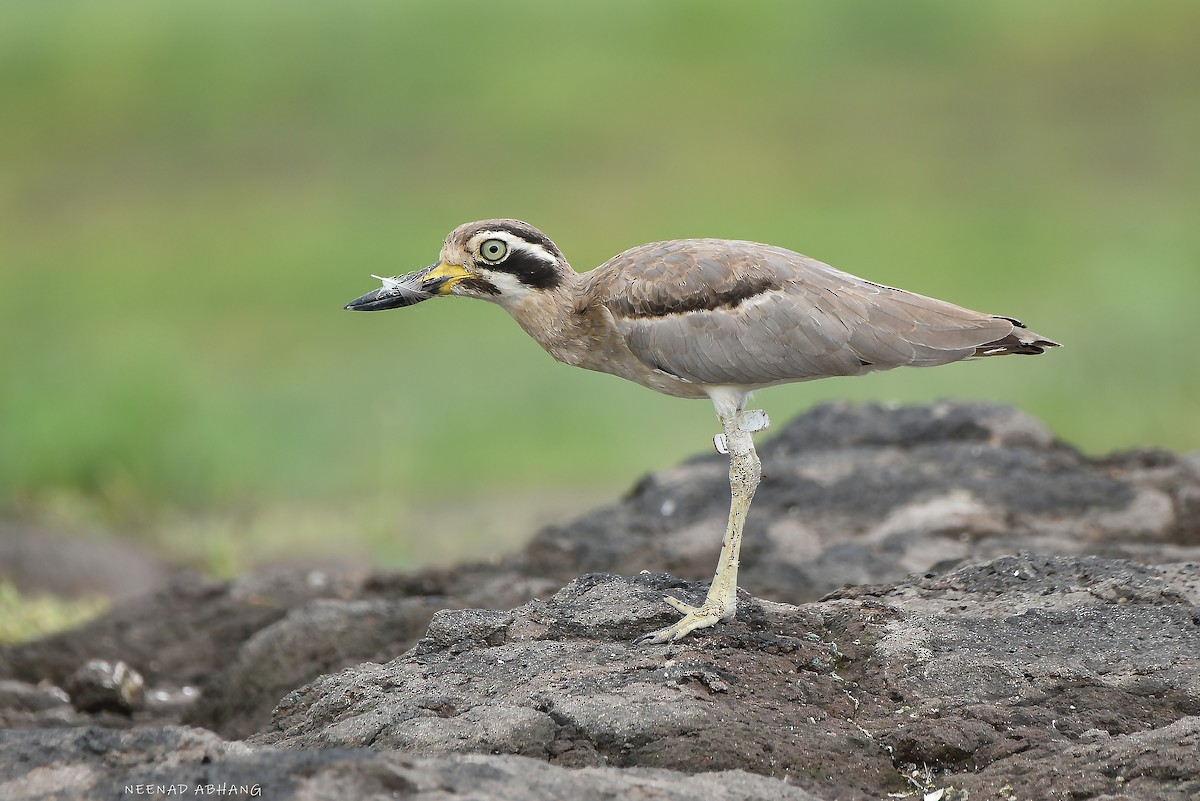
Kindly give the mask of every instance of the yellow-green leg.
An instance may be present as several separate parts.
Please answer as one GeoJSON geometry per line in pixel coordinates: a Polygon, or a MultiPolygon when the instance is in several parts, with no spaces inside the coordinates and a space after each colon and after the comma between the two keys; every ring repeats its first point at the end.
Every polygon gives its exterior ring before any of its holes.
{"type": "Polygon", "coordinates": [[[761,477],[761,465],[753,444],[752,433],[766,428],[769,422],[763,411],[739,411],[718,415],[724,430],[723,440],[730,459],[731,504],[727,527],[715,575],[704,602],[700,607],[694,607],[668,595],[664,600],[685,615],[674,624],[638,638],[639,644],[654,644],[678,640],[697,629],[711,626],[723,620],[731,620],[736,612],[737,578],[740,548],[745,518],[761,477]]]}

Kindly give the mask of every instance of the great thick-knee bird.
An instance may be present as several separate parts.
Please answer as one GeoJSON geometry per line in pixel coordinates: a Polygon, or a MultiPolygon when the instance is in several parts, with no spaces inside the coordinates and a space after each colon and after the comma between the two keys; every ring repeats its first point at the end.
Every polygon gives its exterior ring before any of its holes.
{"type": "Polygon", "coordinates": [[[836,376],[852,376],[903,366],[935,366],[970,358],[1017,354],[1038,354],[1059,344],[1030,331],[1015,318],[976,312],[945,302],[861,279],[785,248],[743,241],[691,239],[650,243],[624,251],[588,273],[577,274],[548,236],[526,223],[509,218],[462,224],[446,237],[436,264],[396,278],[378,278],[384,285],[347,304],[345,309],[369,311],[406,307],[436,296],[465,296],[499,303],[555,360],[625,378],[670,396],[711,399],[723,430],[714,443],[730,460],[731,509],[717,569],[704,603],[696,608],[668,595],[666,601],[684,615],[677,623],[638,638],[643,643],[666,643],[734,616],[740,543],[744,521],[762,473],[751,435],[769,426],[765,412],[745,409],[750,392],[773,385],[836,376]]]}

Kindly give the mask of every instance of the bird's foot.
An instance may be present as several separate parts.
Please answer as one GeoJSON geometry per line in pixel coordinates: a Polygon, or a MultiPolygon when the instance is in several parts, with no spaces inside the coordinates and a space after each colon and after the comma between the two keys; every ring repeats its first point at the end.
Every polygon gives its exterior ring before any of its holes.
{"type": "Polygon", "coordinates": [[[732,619],[736,612],[736,603],[727,604],[708,600],[700,607],[694,607],[672,596],[666,596],[665,601],[685,616],[672,625],[637,638],[634,644],[657,644],[677,641],[696,629],[710,627],[724,620],[732,619]]]}

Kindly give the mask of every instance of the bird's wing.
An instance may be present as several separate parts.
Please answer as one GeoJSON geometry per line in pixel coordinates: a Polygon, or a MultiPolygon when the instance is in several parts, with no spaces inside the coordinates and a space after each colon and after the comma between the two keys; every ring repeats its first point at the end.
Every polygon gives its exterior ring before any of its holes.
{"type": "Polygon", "coordinates": [[[945,302],[869,282],[793,252],[772,246],[726,240],[684,240],[646,245],[622,253],[587,275],[582,303],[605,306],[633,355],[650,367],[695,383],[751,386],[861,373],[904,365],[927,366],[949,363],[974,355],[979,347],[1008,337],[1017,326],[1012,320],[971,311],[945,302]]]}

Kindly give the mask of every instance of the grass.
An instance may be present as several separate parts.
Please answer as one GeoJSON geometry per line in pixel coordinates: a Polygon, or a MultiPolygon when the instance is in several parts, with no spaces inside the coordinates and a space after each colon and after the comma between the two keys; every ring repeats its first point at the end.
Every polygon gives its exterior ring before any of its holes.
{"type": "Polygon", "coordinates": [[[101,614],[108,607],[105,599],[66,599],[48,595],[24,595],[13,585],[5,581],[0,581],[0,643],[15,643],[46,636],[77,626],[101,614]]]}
{"type": "MultiPolygon", "coordinates": [[[[11,3],[0,6],[0,92],[6,98],[0,181],[0,508],[11,515],[108,526],[224,574],[275,550],[253,543],[329,540],[388,564],[420,562],[431,528],[424,510],[455,507],[466,499],[522,498],[508,518],[525,527],[540,497],[608,494],[703,447],[714,426],[709,409],[551,363],[496,307],[447,301],[383,315],[347,315],[339,306],[374,285],[368,273],[394,274],[432,262],[444,233],[463,220],[516,215],[545,228],[581,270],[639,242],[682,236],[731,236],[788,245],[863,276],[1021,318],[1068,347],[1053,355],[771,389],[759,401],[778,420],[825,398],[918,402],[951,395],[1021,405],[1084,450],[1200,447],[1200,375],[1187,357],[1200,287],[1200,161],[1194,144],[1200,131],[1199,52],[1189,42],[1200,8],[1178,2],[763,3],[747,9],[714,2],[549,4],[421,3],[127,3],[11,3]]],[[[448,550],[478,550],[489,537],[453,528],[437,537],[465,536],[448,550]]]]}

